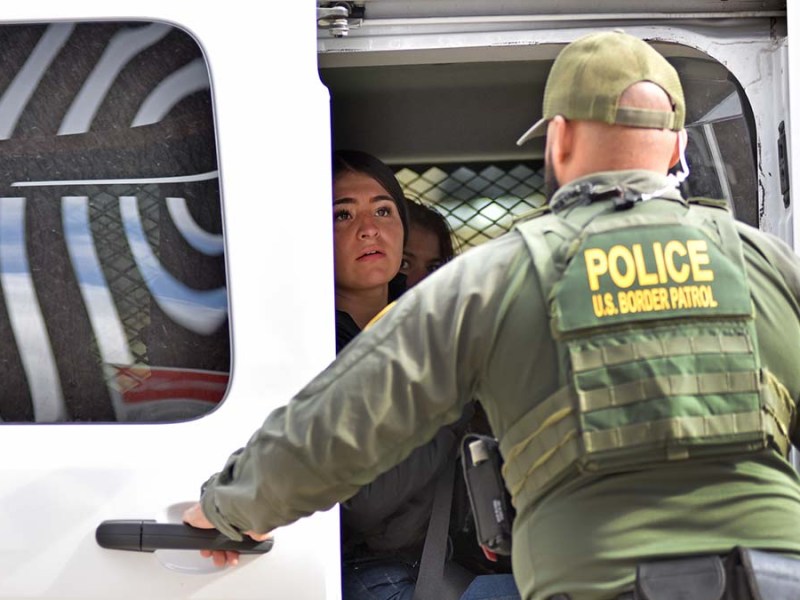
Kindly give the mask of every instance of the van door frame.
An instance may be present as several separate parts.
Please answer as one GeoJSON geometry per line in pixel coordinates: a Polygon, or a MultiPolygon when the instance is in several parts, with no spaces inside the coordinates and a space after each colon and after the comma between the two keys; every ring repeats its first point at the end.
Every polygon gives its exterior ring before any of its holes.
{"type": "Polygon", "coordinates": [[[800,201],[800,197],[795,186],[800,185],[800,154],[793,151],[798,149],[793,143],[800,143],[800,79],[796,73],[800,66],[800,9],[796,2],[786,1],[787,17],[787,40],[795,39],[795,43],[787,42],[787,49],[788,55],[785,73],[788,92],[788,105],[786,111],[787,149],[788,153],[789,175],[793,237],[792,244],[795,251],[800,253],[800,216],[795,214],[796,203],[800,201]],[[795,76],[791,76],[793,66],[795,70],[795,76]]]}

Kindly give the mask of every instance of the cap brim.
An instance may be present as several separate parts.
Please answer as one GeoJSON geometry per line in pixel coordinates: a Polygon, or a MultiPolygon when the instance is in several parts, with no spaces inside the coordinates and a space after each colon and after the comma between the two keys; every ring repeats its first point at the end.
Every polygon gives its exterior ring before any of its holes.
{"type": "Polygon", "coordinates": [[[539,137],[546,132],[547,123],[547,119],[543,118],[538,121],[517,140],[516,145],[521,146],[530,140],[536,137],[539,137]]]}

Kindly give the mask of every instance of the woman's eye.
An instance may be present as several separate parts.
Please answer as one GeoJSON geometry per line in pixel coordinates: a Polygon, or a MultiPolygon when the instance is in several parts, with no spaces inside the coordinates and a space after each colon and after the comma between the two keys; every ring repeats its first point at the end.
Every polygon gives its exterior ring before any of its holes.
{"type": "Polygon", "coordinates": [[[432,273],[438,269],[443,265],[443,261],[434,261],[436,262],[432,262],[427,265],[427,271],[429,274],[432,273]]]}
{"type": "Polygon", "coordinates": [[[404,257],[401,262],[400,269],[402,270],[406,270],[410,268],[410,264],[408,260],[404,257]]]}
{"type": "Polygon", "coordinates": [[[385,206],[383,207],[379,207],[376,211],[376,215],[384,217],[389,216],[392,214],[391,208],[385,206]]]}
{"type": "Polygon", "coordinates": [[[349,211],[342,209],[334,211],[333,218],[334,222],[337,222],[347,220],[351,217],[349,211]]]}

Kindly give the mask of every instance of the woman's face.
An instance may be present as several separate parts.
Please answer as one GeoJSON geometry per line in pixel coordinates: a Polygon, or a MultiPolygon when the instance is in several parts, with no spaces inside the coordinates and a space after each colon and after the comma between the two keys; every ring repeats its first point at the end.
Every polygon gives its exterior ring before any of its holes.
{"type": "Polygon", "coordinates": [[[441,266],[444,261],[441,255],[438,237],[433,231],[415,224],[411,222],[408,238],[403,256],[401,270],[407,277],[407,287],[411,288],[441,266]]]}
{"type": "Polygon", "coordinates": [[[363,290],[385,285],[399,272],[403,251],[403,226],[395,204],[390,195],[378,182],[365,174],[346,171],[336,177],[333,186],[334,249],[335,255],[335,281],[337,290],[363,290]]]}

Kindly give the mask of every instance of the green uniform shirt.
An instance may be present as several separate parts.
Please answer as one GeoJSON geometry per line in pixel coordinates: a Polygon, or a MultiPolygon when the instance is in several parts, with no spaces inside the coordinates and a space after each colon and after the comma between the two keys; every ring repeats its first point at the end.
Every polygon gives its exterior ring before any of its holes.
{"type": "MultiPolygon", "coordinates": [[[[230,458],[224,470],[207,482],[201,503],[208,517],[220,530],[235,538],[244,530],[268,531],[343,500],[434,436],[441,425],[457,420],[464,404],[475,398],[482,401],[498,439],[525,414],[558,389],[558,360],[542,291],[526,245],[516,231],[462,255],[405,294],[383,319],[351,343],[332,364],[286,406],[273,412],[243,450],[230,458]]],[[[562,485],[534,504],[517,506],[513,543],[513,570],[523,597],[529,600],[543,600],[553,593],[568,592],[574,600],[602,600],[630,587],[637,562],[652,557],[726,551],[738,545],[800,554],[800,481],[791,466],[774,452],[767,451],[746,457],[684,462],[678,465],[603,476],[585,476],[562,485]]],[[[778,239],[739,223],[754,304],[761,363],[779,378],[796,401],[800,388],[800,260],[778,239]]],[[[601,184],[624,184],[628,189],[657,194],[662,198],[637,204],[631,211],[684,211],[689,209],[663,177],[643,171],[594,174],[585,180],[601,184]]],[[[610,210],[608,200],[564,210],[565,219],[583,222],[593,213],[610,210]]]]}

